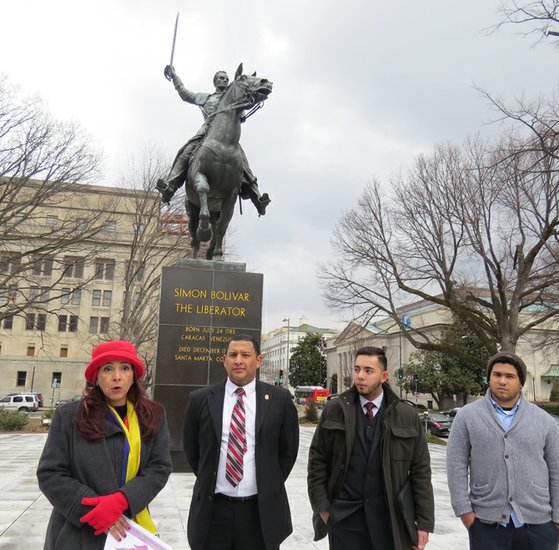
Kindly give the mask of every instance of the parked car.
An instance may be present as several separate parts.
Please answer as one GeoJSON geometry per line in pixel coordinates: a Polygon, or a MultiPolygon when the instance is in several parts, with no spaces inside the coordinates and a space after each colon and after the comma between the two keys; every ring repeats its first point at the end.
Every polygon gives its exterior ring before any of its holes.
{"type": "Polygon", "coordinates": [[[441,437],[448,437],[452,423],[452,419],[449,415],[442,413],[424,413],[421,418],[422,424],[424,425],[426,433],[429,435],[433,435],[441,437]]]}
{"type": "Polygon", "coordinates": [[[55,407],[57,407],[61,404],[68,403],[74,401],[79,401],[82,397],[81,393],[80,395],[76,395],[71,398],[67,399],[59,400],[55,403],[55,407]]]}
{"type": "Polygon", "coordinates": [[[43,397],[41,393],[33,391],[21,391],[23,392],[15,393],[11,393],[7,395],[35,395],[38,401],[39,407],[43,407],[43,397]]]}
{"type": "Polygon", "coordinates": [[[459,410],[462,408],[460,407],[456,407],[446,411],[442,411],[442,414],[445,414],[451,417],[452,418],[454,418],[459,410]]]}
{"type": "Polygon", "coordinates": [[[27,412],[39,410],[39,402],[36,395],[30,394],[13,394],[2,397],[0,400],[0,408],[1,408],[11,411],[27,412]]]}

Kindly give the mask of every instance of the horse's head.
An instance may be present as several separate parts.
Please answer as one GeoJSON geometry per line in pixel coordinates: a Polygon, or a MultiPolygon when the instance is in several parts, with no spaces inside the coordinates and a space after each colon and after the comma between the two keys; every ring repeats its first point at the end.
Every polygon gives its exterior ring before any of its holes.
{"type": "Polygon", "coordinates": [[[273,83],[264,78],[257,77],[255,72],[253,75],[242,75],[242,64],[241,62],[236,72],[234,80],[229,86],[227,93],[230,101],[237,103],[245,103],[244,109],[248,109],[266,100],[272,91],[273,83]]]}

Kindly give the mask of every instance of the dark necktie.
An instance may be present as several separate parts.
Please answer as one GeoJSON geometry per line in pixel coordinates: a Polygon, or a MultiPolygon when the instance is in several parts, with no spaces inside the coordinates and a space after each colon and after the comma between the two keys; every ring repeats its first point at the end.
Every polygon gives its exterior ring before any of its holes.
{"type": "Polygon", "coordinates": [[[373,411],[376,405],[372,402],[367,402],[365,405],[366,411],[365,413],[367,417],[368,422],[371,423],[373,420],[374,416],[373,411]]]}
{"type": "Polygon", "coordinates": [[[237,400],[233,408],[230,425],[226,463],[226,478],[233,487],[237,486],[243,478],[243,465],[244,455],[247,450],[245,422],[245,411],[243,399],[245,392],[243,388],[238,388],[235,393],[237,393],[237,400]]]}

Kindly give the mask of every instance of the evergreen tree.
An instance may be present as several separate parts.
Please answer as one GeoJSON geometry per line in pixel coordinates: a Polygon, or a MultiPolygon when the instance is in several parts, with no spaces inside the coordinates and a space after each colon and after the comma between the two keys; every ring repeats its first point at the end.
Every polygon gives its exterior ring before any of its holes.
{"type": "Polygon", "coordinates": [[[326,359],[322,351],[322,334],[318,333],[309,333],[301,340],[293,350],[290,361],[289,372],[289,379],[291,386],[308,385],[314,385],[325,386],[327,373],[326,366],[326,359]]]}

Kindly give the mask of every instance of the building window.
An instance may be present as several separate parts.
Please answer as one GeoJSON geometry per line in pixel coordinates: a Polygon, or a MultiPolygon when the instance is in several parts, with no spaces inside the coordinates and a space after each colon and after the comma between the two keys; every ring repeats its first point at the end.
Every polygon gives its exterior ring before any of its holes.
{"type": "Polygon", "coordinates": [[[11,315],[5,318],[4,317],[2,327],[3,325],[3,329],[8,330],[12,330],[13,326],[13,316],[11,315]]]}
{"type": "Polygon", "coordinates": [[[46,327],[46,314],[42,313],[38,314],[32,313],[28,313],[26,316],[25,330],[33,330],[44,331],[46,327]]]}
{"type": "Polygon", "coordinates": [[[77,257],[68,257],[64,257],[64,266],[63,277],[79,278],[79,279],[83,278],[84,270],[84,259],[77,257]]]}
{"type": "Polygon", "coordinates": [[[68,330],[71,332],[76,332],[78,327],[78,316],[74,315],[60,315],[58,319],[58,332],[65,332],[68,330]]]}
{"type": "Polygon", "coordinates": [[[69,303],[70,299],[71,289],[69,288],[62,288],[60,300],[61,301],[61,305],[65,305],[69,303]]]}
{"type": "Polygon", "coordinates": [[[110,307],[112,302],[112,290],[106,290],[102,291],[100,290],[93,290],[92,295],[92,306],[110,307]]]}
{"type": "Polygon", "coordinates": [[[6,253],[8,252],[0,254],[0,273],[5,275],[10,274],[15,275],[21,271],[21,256],[16,253],[6,253]]]}
{"type": "Polygon", "coordinates": [[[107,317],[101,317],[100,320],[100,332],[103,334],[107,334],[109,331],[109,318],[107,317]]]}
{"type": "Polygon", "coordinates": [[[94,278],[98,280],[113,280],[114,278],[115,264],[114,260],[97,260],[95,264],[95,274],[94,278]]]}
{"type": "Polygon", "coordinates": [[[82,218],[78,218],[76,221],[76,229],[79,231],[84,231],[87,227],[87,220],[82,218]]]}
{"type": "Polygon", "coordinates": [[[80,305],[81,299],[81,288],[73,291],[69,288],[62,288],[61,303],[63,305],[80,305]]]}
{"type": "Polygon", "coordinates": [[[50,288],[45,286],[41,287],[36,286],[30,288],[29,300],[32,302],[48,302],[50,295],[50,288]]]}
{"type": "Polygon", "coordinates": [[[26,381],[27,373],[26,371],[17,371],[17,373],[16,386],[23,387],[26,385],[26,381]]]}
{"type": "Polygon", "coordinates": [[[35,314],[31,313],[27,313],[26,316],[25,326],[25,330],[33,330],[35,325],[35,314]]]}
{"type": "Polygon", "coordinates": [[[53,372],[52,375],[52,382],[51,387],[53,388],[57,388],[61,387],[62,372],[53,372]]]}
{"type": "Polygon", "coordinates": [[[60,349],[60,357],[68,357],[68,347],[66,346],[62,346],[60,349]]]}
{"type": "Polygon", "coordinates": [[[96,333],[101,333],[105,334],[108,333],[109,327],[109,317],[103,317],[91,316],[90,319],[89,332],[93,334],[96,333]]]}
{"type": "Polygon", "coordinates": [[[43,313],[41,313],[37,315],[36,326],[37,330],[40,331],[44,331],[46,328],[46,323],[47,315],[43,313]]]}
{"type": "Polygon", "coordinates": [[[102,303],[103,307],[109,307],[111,306],[112,298],[112,291],[110,290],[104,290],[103,293],[103,298],[102,303]]]}
{"type": "Polygon", "coordinates": [[[134,223],[133,225],[134,233],[137,234],[143,234],[145,230],[145,225],[142,223],[134,223]]]}
{"type": "Polygon", "coordinates": [[[35,346],[28,346],[26,355],[32,357],[35,355],[35,346]]]}
{"type": "Polygon", "coordinates": [[[116,221],[112,220],[108,220],[110,221],[107,221],[104,227],[104,230],[108,232],[115,232],[116,230],[116,221]]]}
{"type": "Polygon", "coordinates": [[[96,317],[90,317],[90,319],[89,332],[93,334],[93,333],[97,333],[99,328],[99,318],[95,316],[96,317]]]}
{"type": "Polygon", "coordinates": [[[32,265],[32,271],[33,275],[40,276],[51,276],[53,268],[54,258],[50,256],[45,256],[43,257],[38,257],[34,258],[32,265]]]}

